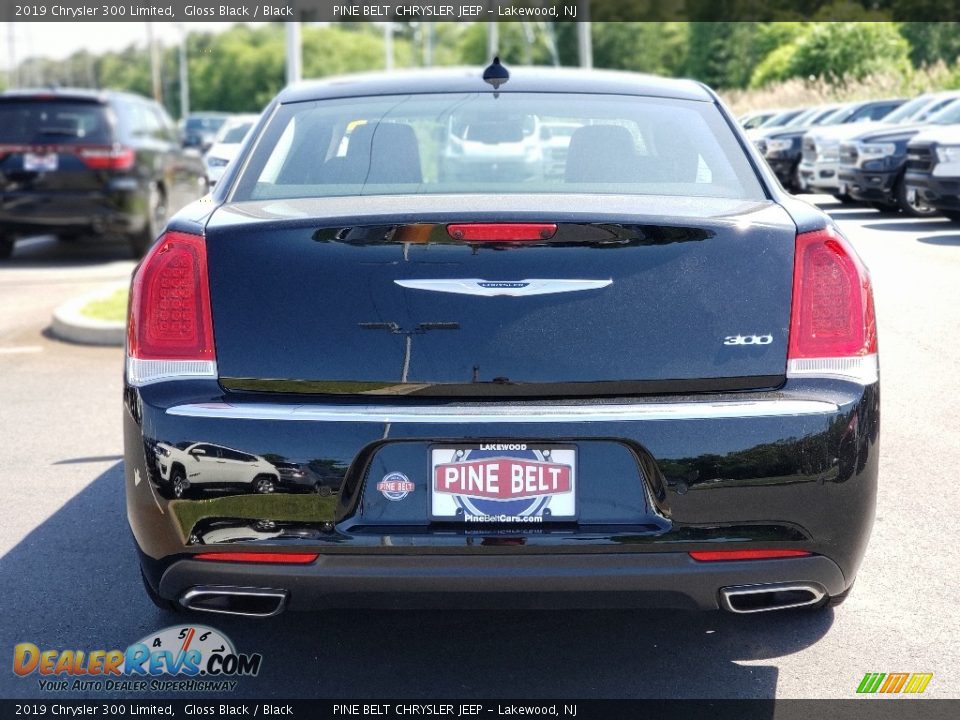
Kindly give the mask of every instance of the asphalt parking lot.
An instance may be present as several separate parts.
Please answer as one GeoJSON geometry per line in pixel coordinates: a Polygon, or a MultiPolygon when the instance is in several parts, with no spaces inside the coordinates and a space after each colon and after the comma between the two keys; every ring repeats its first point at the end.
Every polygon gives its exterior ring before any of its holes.
{"type": "MultiPolygon", "coordinates": [[[[745,617],[653,611],[453,612],[339,612],[287,616],[256,622],[208,615],[198,621],[224,631],[242,651],[264,654],[260,676],[243,680],[231,697],[444,698],[550,697],[851,698],[866,672],[933,672],[926,697],[960,697],[960,608],[957,603],[960,556],[955,536],[960,495],[955,469],[960,466],[960,352],[960,227],[941,219],[917,220],[897,217],[815,196],[839,222],[871,269],[876,296],[883,378],[880,492],[873,537],[855,589],[843,607],[821,612],[788,612],[745,617]]],[[[0,494],[5,502],[0,534],[0,586],[6,590],[0,620],[0,658],[7,669],[16,643],[29,641],[43,648],[118,649],[177,621],[155,609],[143,594],[124,512],[121,460],[121,350],[68,345],[46,334],[52,309],[60,302],[131,272],[125,246],[64,245],[41,237],[30,241],[0,266],[0,494]]],[[[21,678],[0,669],[0,697],[41,697],[36,678],[21,678]]]]}

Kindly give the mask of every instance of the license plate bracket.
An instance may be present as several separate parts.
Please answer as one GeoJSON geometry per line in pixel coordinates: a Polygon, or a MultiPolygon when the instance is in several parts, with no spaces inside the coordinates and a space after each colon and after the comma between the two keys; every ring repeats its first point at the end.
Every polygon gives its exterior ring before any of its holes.
{"type": "Polygon", "coordinates": [[[575,446],[566,444],[514,441],[432,445],[430,449],[430,518],[434,521],[475,524],[493,523],[523,526],[554,522],[575,521],[577,517],[577,451],[575,446]]]}

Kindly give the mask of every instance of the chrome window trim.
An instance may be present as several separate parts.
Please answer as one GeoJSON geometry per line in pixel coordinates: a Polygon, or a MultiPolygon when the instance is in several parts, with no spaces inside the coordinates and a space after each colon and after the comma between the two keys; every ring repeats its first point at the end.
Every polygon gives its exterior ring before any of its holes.
{"type": "Polygon", "coordinates": [[[683,420],[802,416],[834,414],[839,408],[834,402],[816,400],[782,399],[769,400],[731,401],[656,402],[623,404],[573,405],[520,404],[516,405],[447,405],[411,406],[250,403],[235,404],[218,402],[178,405],[165,410],[168,416],[220,419],[334,422],[405,423],[550,423],[683,420]]]}

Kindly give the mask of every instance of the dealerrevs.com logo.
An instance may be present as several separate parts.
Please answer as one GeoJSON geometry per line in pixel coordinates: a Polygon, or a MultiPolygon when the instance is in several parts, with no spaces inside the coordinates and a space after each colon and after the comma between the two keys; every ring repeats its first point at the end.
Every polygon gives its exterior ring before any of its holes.
{"type": "Polygon", "coordinates": [[[262,662],[262,654],[239,653],[230,639],[218,630],[204,625],[182,625],[169,627],[145,637],[122,650],[41,649],[38,645],[28,642],[19,643],[14,647],[13,672],[22,677],[37,676],[40,690],[51,692],[100,691],[135,692],[180,691],[233,691],[237,684],[237,677],[258,675],[262,662]]]}

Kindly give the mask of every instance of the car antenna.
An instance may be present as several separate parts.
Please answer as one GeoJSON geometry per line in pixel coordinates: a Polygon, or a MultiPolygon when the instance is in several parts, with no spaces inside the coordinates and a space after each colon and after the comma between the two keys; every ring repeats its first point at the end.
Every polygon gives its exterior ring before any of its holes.
{"type": "Polygon", "coordinates": [[[498,97],[499,93],[495,91],[509,79],[510,75],[508,71],[501,63],[499,56],[495,56],[492,63],[485,68],[482,76],[483,80],[491,85],[495,92],[493,97],[498,97]]]}

